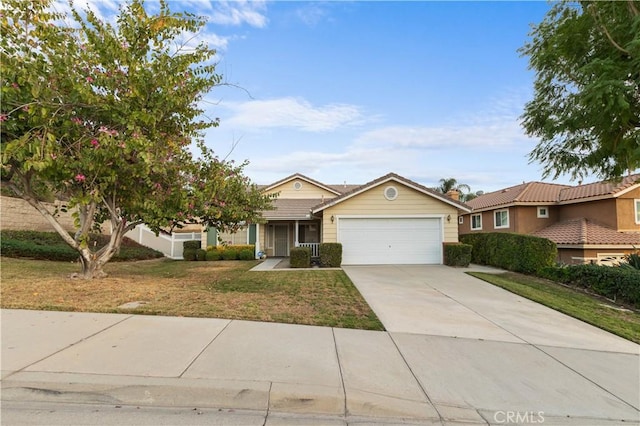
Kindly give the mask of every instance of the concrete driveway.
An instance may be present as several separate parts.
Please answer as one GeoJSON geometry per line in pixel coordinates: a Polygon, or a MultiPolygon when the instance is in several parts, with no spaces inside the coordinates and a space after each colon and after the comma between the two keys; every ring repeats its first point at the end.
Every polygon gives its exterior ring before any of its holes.
{"type": "MultiPolygon", "coordinates": [[[[441,266],[348,266],[343,268],[382,322],[428,396],[436,406],[474,407],[498,413],[509,411],[516,413],[543,413],[572,417],[593,418],[616,418],[613,412],[626,412],[630,419],[640,420],[640,346],[621,338],[467,275],[464,270],[441,266]]],[[[530,418],[518,423],[537,423],[530,418]]]]}

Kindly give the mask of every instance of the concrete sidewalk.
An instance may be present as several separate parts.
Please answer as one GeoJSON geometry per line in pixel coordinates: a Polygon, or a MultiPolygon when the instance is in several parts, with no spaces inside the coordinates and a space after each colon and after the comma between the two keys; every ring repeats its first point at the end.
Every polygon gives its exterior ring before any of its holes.
{"type": "Polygon", "coordinates": [[[640,424],[638,345],[605,333],[599,334],[583,322],[554,316],[546,308],[523,304],[517,297],[450,268],[436,267],[426,272],[418,269],[376,270],[345,268],[369,301],[371,288],[393,284],[401,288],[386,290],[387,305],[403,307],[397,300],[404,291],[411,298],[419,298],[421,291],[444,303],[448,298],[452,313],[426,304],[422,310],[407,307],[417,319],[404,325],[428,324],[423,330],[405,328],[390,312],[380,312],[391,332],[381,332],[230,320],[10,310],[1,310],[2,352],[2,402],[11,404],[66,403],[124,407],[167,407],[197,409],[229,409],[252,413],[231,424],[312,424],[323,425],[370,424],[504,424],[511,420],[521,424],[629,425],[640,424]],[[552,339],[561,341],[563,328],[567,336],[563,345],[544,340],[547,314],[557,326],[552,339]],[[498,313],[511,303],[519,308],[499,315],[490,311],[494,304],[498,313]],[[451,322],[463,312],[465,320],[456,326],[451,322]],[[473,330],[466,336],[458,330],[473,330]],[[536,324],[543,324],[535,335],[536,324]]]}

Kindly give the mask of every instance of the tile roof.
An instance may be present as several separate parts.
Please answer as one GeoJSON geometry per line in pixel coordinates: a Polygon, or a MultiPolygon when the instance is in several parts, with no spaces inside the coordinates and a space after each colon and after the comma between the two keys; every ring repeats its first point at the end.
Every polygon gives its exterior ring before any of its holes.
{"type": "Polygon", "coordinates": [[[595,197],[612,196],[640,182],[640,174],[635,174],[623,178],[620,182],[604,181],[567,188],[561,192],[559,201],[562,202],[584,199],[595,197]]]}
{"type": "Polygon", "coordinates": [[[588,184],[574,186],[540,182],[532,182],[524,183],[482,195],[465,203],[476,211],[517,204],[549,204],[582,202],[594,198],[606,198],[613,197],[625,190],[640,183],[640,173],[625,177],[619,182],[604,181],[588,184]]]}
{"type": "Polygon", "coordinates": [[[630,233],[620,232],[597,223],[585,218],[576,218],[557,223],[536,232],[532,235],[549,239],[557,244],[574,245],[640,245],[640,233],[630,233]]]}
{"type": "Polygon", "coordinates": [[[262,215],[266,219],[299,219],[301,220],[308,219],[312,208],[322,203],[322,199],[281,199],[277,198],[271,202],[275,210],[264,211],[262,215]]]}
{"type": "Polygon", "coordinates": [[[465,203],[474,210],[480,210],[499,206],[503,206],[520,203],[552,204],[557,202],[560,192],[565,189],[571,187],[567,185],[563,185],[538,182],[528,182],[482,195],[465,203]]]}
{"type": "Polygon", "coordinates": [[[427,193],[438,199],[455,206],[465,211],[469,211],[469,207],[465,204],[448,196],[403,177],[395,173],[390,173],[367,183],[363,185],[357,186],[335,198],[327,200],[313,209],[314,212],[318,212],[322,210],[327,206],[336,204],[350,197],[382,183],[393,180],[414,188],[422,192],[427,193]]]}

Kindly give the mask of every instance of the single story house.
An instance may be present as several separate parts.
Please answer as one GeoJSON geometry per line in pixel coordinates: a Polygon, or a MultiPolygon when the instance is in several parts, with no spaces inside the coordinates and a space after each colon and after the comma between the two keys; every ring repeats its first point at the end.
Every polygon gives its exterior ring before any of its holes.
{"type": "MultiPolygon", "coordinates": [[[[256,251],[275,257],[287,257],[292,247],[310,247],[313,256],[317,256],[320,242],[340,242],[343,247],[343,265],[368,264],[443,264],[443,243],[458,242],[458,214],[470,212],[470,208],[455,198],[455,194],[445,195],[396,174],[390,173],[363,185],[327,185],[297,173],[262,188],[264,194],[278,194],[273,203],[274,210],[262,212],[265,223],[251,224],[235,234],[223,234],[219,236],[223,242],[237,244],[256,244],[256,251]]],[[[215,244],[218,236],[213,233],[207,238],[208,244],[215,244]]]]}
{"type": "Polygon", "coordinates": [[[466,203],[473,209],[459,217],[459,235],[479,232],[510,232],[534,235],[550,239],[558,245],[559,261],[566,264],[589,263],[609,264],[617,262],[625,255],[640,248],[640,173],[625,177],[619,182],[605,181],[574,186],[535,182],[524,183],[482,195],[466,203]]]}

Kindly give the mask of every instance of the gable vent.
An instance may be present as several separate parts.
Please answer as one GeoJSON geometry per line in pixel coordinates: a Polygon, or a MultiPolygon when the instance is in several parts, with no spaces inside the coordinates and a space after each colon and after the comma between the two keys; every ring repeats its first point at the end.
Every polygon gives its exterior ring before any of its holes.
{"type": "Polygon", "coordinates": [[[387,186],[384,191],[384,195],[387,200],[391,201],[396,199],[398,195],[398,192],[396,188],[392,186],[387,186]]]}

